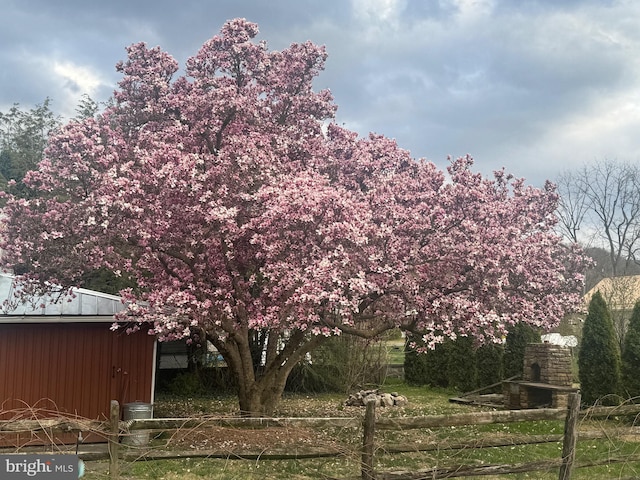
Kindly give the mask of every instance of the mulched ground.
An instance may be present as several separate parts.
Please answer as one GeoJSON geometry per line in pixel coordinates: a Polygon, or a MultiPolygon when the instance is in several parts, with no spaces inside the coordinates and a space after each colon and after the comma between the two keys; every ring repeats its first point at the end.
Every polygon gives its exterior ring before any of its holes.
{"type": "Polygon", "coordinates": [[[319,441],[326,442],[318,432],[298,427],[294,428],[271,427],[256,429],[251,429],[224,427],[212,427],[212,428],[193,430],[182,430],[175,432],[168,442],[168,446],[182,450],[193,450],[250,451],[262,451],[285,450],[292,447],[317,446],[319,441]]]}
{"type": "MultiPolygon", "coordinates": [[[[307,428],[299,426],[269,427],[251,429],[228,427],[214,427],[203,429],[183,429],[165,435],[162,440],[167,442],[168,447],[178,450],[203,450],[236,452],[240,451],[251,452],[299,452],[309,448],[325,448],[339,450],[344,444],[337,440],[335,428],[307,428]]],[[[154,404],[154,417],[177,417],[238,416],[237,400],[233,398],[209,399],[159,398],[154,404]]],[[[300,417],[356,417],[364,413],[364,409],[360,407],[346,407],[339,398],[321,402],[315,397],[296,396],[282,401],[274,415],[279,418],[300,417]]],[[[342,438],[349,437],[348,431],[342,438]]]]}

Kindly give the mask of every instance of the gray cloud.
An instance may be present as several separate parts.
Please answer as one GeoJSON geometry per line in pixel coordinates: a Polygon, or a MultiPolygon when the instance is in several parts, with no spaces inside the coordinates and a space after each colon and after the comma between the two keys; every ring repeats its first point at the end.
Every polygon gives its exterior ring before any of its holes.
{"type": "Polygon", "coordinates": [[[273,48],[282,49],[292,42],[311,40],[327,46],[329,54],[326,71],[315,81],[318,88],[331,88],[339,107],[337,120],[365,135],[371,130],[394,138],[417,157],[426,157],[445,167],[447,155],[473,154],[484,174],[503,167],[537,185],[566,168],[607,156],[637,161],[639,145],[636,134],[640,119],[640,40],[637,25],[640,18],[640,5],[630,2],[587,0],[562,1],[464,0],[333,0],[322,2],[307,0],[224,0],[215,2],[154,0],[95,2],[68,0],[3,0],[3,27],[0,32],[0,65],[0,111],[17,102],[29,107],[49,96],[62,113],[71,114],[81,94],[87,91],[97,100],[106,100],[118,80],[113,65],[125,57],[124,47],[138,41],[161,46],[182,64],[231,17],[245,17],[260,24],[261,36],[273,48]]]}

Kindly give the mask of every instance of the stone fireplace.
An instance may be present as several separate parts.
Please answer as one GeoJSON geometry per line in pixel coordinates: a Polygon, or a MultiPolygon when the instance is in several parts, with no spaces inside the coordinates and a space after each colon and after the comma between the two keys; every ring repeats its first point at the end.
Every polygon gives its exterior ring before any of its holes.
{"type": "Polygon", "coordinates": [[[520,381],[503,381],[503,391],[505,406],[510,409],[533,408],[564,408],[568,405],[568,394],[578,390],[572,386],[572,369],[571,352],[568,347],[560,346],[547,343],[528,344],[525,349],[523,377],[520,381]]]}

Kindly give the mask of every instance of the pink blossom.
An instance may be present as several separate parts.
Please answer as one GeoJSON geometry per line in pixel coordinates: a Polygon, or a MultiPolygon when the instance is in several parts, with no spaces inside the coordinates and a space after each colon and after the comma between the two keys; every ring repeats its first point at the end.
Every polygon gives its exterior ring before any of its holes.
{"type": "Polygon", "coordinates": [[[87,269],[105,267],[136,278],[139,289],[122,292],[129,308],[117,318],[138,325],[152,323],[151,332],[166,341],[203,331],[233,367],[243,360],[235,353],[251,330],[266,330],[278,345],[279,365],[301,358],[313,336],[351,333],[366,336],[396,327],[420,333],[431,348],[448,336],[466,335],[487,343],[503,337],[507,327],[518,321],[549,328],[580,304],[584,258],[579,250],[563,244],[554,231],[557,194],[550,185],[538,190],[500,170],[491,179],[474,172],[471,156],[452,160],[446,173],[427,161],[415,159],[392,140],[377,134],[364,138],[332,122],[336,109],[329,91],[314,92],[313,79],[322,71],[327,55],[324,48],[309,43],[295,44],[280,52],[269,51],[264,42],[256,42],[257,26],[244,20],[232,20],[185,63],[187,75],[175,78],[179,67],[171,55],[139,43],[128,48],[128,59],[117,66],[123,75],[112,104],[100,117],[66,125],[52,138],[38,170],[28,174],[24,181],[39,194],[31,201],[9,198],[2,218],[4,265],[27,265],[32,281],[75,285],[87,269]]]}

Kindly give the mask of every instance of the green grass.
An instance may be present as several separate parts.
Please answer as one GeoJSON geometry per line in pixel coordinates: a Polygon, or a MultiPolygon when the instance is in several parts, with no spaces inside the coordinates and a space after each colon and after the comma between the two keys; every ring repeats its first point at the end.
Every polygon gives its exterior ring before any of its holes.
{"type": "MultiPolygon", "coordinates": [[[[339,441],[344,447],[345,455],[341,457],[282,461],[268,460],[251,461],[195,458],[190,459],[125,463],[122,468],[122,479],[194,480],[204,478],[217,480],[238,479],[288,479],[301,480],[321,478],[358,478],[360,474],[360,453],[361,433],[352,429],[327,429],[324,434],[339,441]]],[[[379,449],[376,455],[376,470],[381,471],[402,470],[413,471],[438,465],[522,463],[560,458],[562,445],[558,442],[536,445],[499,447],[453,451],[441,451],[385,455],[379,449]]],[[[419,443],[441,439],[470,439],[487,435],[524,434],[563,434],[564,421],[545,421],[412,430],[402,432],[378,431],[376,437],[380,449],[387,443],[419,443]]],[[[417,416],[475,411],[481,409],[449,402],[450,397],[457,395],[454,391],[409,386],[393,378],[383,387],[385,392],[397,392],[408,397],[410,404],[401,408],[378,409],[380,416],[417,416]]],[[[314,395],[285,395],[276,416],[351,416],[361,414],[362,410],[342,406],[346,395],[338,394],[314,395]]],[[[235,397],[222,396],[215,398],[158,398],[155,407],[156,416],[188,416],[190,411],[198,415],[228,415],[237,413],[235,397]]],[[[630,436],[624,439],[612,438],[578,442],[577,461],[589,461],[635,454],[640,456],[640,439],[630,436]]],[[[622,463],[575,470],[572,480],[580,480],[623,478],[640,478],[640,463],[622,463]]],[[[481,477],[495,480],[504,479],[556,479],[558,474],[555,468],[548,471],[481,477]]],[[[106,462],[88,462],[86,479],[91,480],[107,480],[106,462]]],[[[584,422],[580,429],[597,430],[612,424],[602,421],[584,422]]]]}
{"type": "Polygon", "coordinates": [[[138,463],[130,473],[135,478],[141,478],[175,480],[204,478],[216,480],[241,479],[271,479],[275,480],[286,479],[301,479],[320,478],[329,476],[340,477],[357,476],[359,467],[353,462],[336,459],[289,461],[263,461],[255,462],[251,461],[191,459],[182,461],[174,461],[152,462],[163,464],[154,466],[138,463]]]}
{"type": "Polygon", "coordinates": [[[405,355],[404,346],[404,340],[395,340],[391,341],[386,342],[388,358],[388,363],[393,364],[404,364],[405,355]]]}

